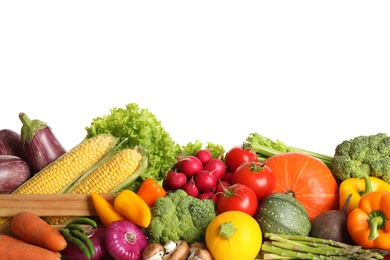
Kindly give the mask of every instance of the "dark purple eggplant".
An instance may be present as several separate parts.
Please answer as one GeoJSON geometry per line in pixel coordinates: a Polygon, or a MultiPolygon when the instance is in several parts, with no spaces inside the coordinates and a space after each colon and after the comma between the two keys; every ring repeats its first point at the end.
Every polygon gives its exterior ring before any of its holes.
{"type": "Polygon", "coordinates": [[[21,158],[25,160],[25,157],[22,143],[21,139],[21,135],[15,131],[10,129],[4,129],[0,130],[0,155],[13,155],[21,158]]]}
{"type": "Polygon", "coordinates": [[[29,166],[27,164],[24,160],[16,156],[12,155],[0,155],[0,194],[8,194],[12,192],[31,177],[29,166]]]}
{"type": "Polygon", "coordinates": [[[26,157],[26,161],[30,168],[31,174],[34,175],[51,163],[57,159],[67,151],[65,149],[54,134],[50,127],[44,122],[36,119],[30,120],[25,113],[20,113],[19,117],[23,124],[21,131],[21,137],[24,150],[26,157]]]}

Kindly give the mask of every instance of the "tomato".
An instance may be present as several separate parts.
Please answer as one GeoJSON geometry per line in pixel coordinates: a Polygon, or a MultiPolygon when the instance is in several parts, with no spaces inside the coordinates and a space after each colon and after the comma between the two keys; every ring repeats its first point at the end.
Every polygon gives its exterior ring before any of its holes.
{"type": "Polygon", "coordinates": [[[258,158],[256,153],[251,149],[251,145],[249,143],[245,143],[241,146],[236,146],[232,148],[226,153],[225,158],[225,162],[227,169],[228,172],[234,172],[242,163],[247,162],[258,162],[258,158]]]}
{"type": "Polygon", "coordinates": [[[217,196],[217,201],[216,205],[218,214],[228,211],[235,210],[244,212],[252,216],[256,213],[258,206],[258,202],[257,197],[255,193],[252,189],[245,185],[237,183],[239,184],[232,185],[225,189],[223,193],[219,193],[217,196]]]}
{"type": "Polygon", "coordinates": [[[276,179],[270,168],[266,164],[258,162],[249,162],[243,164],[237,168],[233,175],[232,180],[232,184],[240,183],[249,187],[254,191],[256,195],[258,200],[259,200],[272,193],[275,187],[276,183],[276,179]]]}
{"type": "Polygon", "coordinates": [[[251,260],[255,259],[261,249],[262,239],[262,231],[257,221],[249,215],[239,211],[228,211],[216,216],[208,225],[205,234],[205,239],[206,245],[214,260],[238,259],[243,260],[251,260]]]}

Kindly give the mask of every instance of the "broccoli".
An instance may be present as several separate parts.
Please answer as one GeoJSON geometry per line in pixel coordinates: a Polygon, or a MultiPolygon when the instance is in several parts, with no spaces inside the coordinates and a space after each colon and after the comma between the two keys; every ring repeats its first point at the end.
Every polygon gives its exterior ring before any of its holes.
{"type": "Polygon", "coordinates": [[[336,146],[335,153],[332,160],[333,170],[333,174],[338,181],[342,181],[349,178],[363,178],[364,175],[377,177],[389,183],[390,183],[390,137],[384,133],[377,133],[379,134],[372,135],[358,136],[352,139],[343,141],[343,142],[336,146]]]}
{"type": "Polygon", "coordinates": [[[205,241],[205,232],[208,225],[216,216],[215,205],[212,200],[203,200],[190,196],[189,196],[182,188],[170,193],[165,197],[157,198],[155,205],[151,207],[152,217],[151,222],[146,231],[150,243],[157,243],[164,244],[171,239],[173,241],[184,240],[189,243],[205,241]]]}

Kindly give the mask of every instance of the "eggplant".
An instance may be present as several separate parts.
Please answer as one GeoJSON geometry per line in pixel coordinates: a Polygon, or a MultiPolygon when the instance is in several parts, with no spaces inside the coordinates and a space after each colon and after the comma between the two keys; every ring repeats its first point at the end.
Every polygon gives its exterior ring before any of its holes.
{"type": "Polygon", "coordinates": [[[12,155],[0,155],[0,194],[8,194],[12,192],[31,177],[30,169],[27,163],[22,159],[16,156],[12,155]]]}
{"type": "Polygon", "coordinates": [[[25,160],[24,148],[23,147],[21,139],[21,135],[15,131],[10,129],[4,129],[0,130],[0,155],[13,155],[21,158],[25,160]]]}
{"type": "Polygon", "coordinates": [[[34,175],[51,163],[57,159],[66,152],[65,148],[63,146],[57,138],[49,126],[44,122],[40,120],[36,119],[32,120],[28,118],[26,114],[22,112],[18,115],[23,125],[21,129],[21,137],[22,143],[26,157],[26,162],[30,168],[31,174],[34,175]]]}

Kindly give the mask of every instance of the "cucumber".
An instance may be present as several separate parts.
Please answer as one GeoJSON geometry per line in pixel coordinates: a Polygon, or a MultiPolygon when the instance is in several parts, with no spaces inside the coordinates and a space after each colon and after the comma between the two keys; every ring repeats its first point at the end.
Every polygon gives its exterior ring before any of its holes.
{"type": "Polygon", "coordinates": [[[263,199],[258,208],[254,216],[254,217],[258,222],[263,233],[288,234],[305,236],[309,235],[311,228],[311,224],[308,213],[301,203],[293,197],[284,193],[272,193],[263,199]]]}

